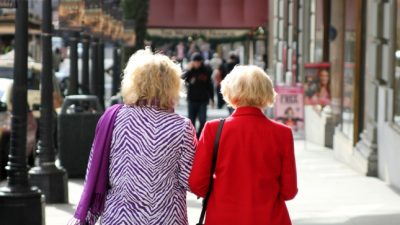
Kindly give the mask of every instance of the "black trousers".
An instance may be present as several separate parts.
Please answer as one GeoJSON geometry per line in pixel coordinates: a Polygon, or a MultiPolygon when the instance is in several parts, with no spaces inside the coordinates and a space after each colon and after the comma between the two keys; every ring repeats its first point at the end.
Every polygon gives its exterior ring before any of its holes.
{"type": "Polygon", "coordinates": [[[188,104],[188,114],[189,118],[194,126],[196,127],[196,121],[198,117],[199,123],[200,124],[197,130],[197,137],[200,137],[200,135],[205,124],[207,117],[207,108],[208,102],[195,102],[189,101],[188,104]]]}

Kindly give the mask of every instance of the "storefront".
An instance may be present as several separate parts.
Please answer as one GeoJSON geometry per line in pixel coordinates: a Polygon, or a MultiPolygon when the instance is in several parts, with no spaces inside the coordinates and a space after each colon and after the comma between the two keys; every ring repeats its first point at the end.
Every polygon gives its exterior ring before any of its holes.
{"type": "Polygon", "coordinates": [[[367,26],[368,22],[367,18],[366,3],[359,0],[343,1],[344,13],[343,41],[342,70],[343,77],[340,86],[341,93],[340,96],[340,114],[333,138],[333,147],[336,157],[347,163],[364,174],[368,175],[372,175],[376,174],[376,150],[364,150],[360,143],[361,134],[363,131],[365,122],[364,115],[365,102],[366,98],[364,92],[368,71],[366,71],[366,41],[363,37],[367,34],[367,26]]]}
{"type": "MultiPolygon", "coordinates": [[[[345,0],[343,4],[344,19],[343,34],[342,79],[340,83],[340,115],[335,128],[333,139],[333,149],[337,158],[345,162],[363,174],[370,176],[377,176],[384,180],[394,187],[400,190],[400,177],[398,173],[400,169],[400,123],[399,118],[400,112],[400,92],[399,88],[400,72],[400,0],[379,1],[345,0]]],[[[335,5],[341,1],[332,1],[331,7],[335,11],[335,5]]],[[[335,63],[331,57],[331,65],[335,63]]],[[[335,83],[330,86],[335,88],[335,83]]]]}
{"type": "MultiPolygon", "coordinates": [[[[400,190],[400,120],[400,0],[378,1],[346,0],[297,0],[300,20],[298,37],[300,69],[299,79],[303,81],[305,101],[304,122],[306,140],[333,148],[336,158],[347,163],[358,171],[368,176],[377,176],[384,180],[394,187],[400,190]],[[321,66],[329,69],[328,77],[329,87],[325,93],[329,93],[329,104],[322,103],[318,97],[314,98],[319,89],[317,84],[313,81],[316,76],[321,82],[322,72],[321,66]],[[326,21],[326,17],[330,18],[329,23],[320,23],[326,21]],[[326,43],[328,37],[328,49],[326,43]],[[327,63],[321,63],[321,59],[327,63]]],[[[294,0],[273,0],[273,4],[290,4],[294,0]]],[[[275,63],[280,64],[278,51],[275,55],[275,63]]],[[[279,40],[280,35],[271,34],[279,40]]],[[[275,23],[278,27],[276,31],[280,31],[279,23],[275,23]]]]}
{"type": "Polygon", "coordinates": [[[381,66],[375,80],[380,82],[375,82],[376,93],[372,97],[376,97],[377,101],[375,106],[377,111],[376,123],[377,125],[377,146],[378,176],[400,191],[400,188],[400,116],[400,60],[399,56],[400,48],[400,0],[392,0],[390,1],[382,1],[375,4],[376,9],[369,9],[372,11],[377,11],[374,16],[377,16],[378,36],[387,41],[382,43],[381,51],[377,53],[378,58],[376,62],[381,66]]]}

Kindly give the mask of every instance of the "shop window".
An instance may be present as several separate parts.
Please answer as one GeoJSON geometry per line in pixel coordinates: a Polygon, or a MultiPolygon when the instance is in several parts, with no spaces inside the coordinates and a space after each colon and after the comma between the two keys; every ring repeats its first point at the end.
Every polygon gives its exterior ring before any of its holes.
{"type": "Polygon", "coordinates": [[[323,32],[324,34],[323,14],[323,0],[316,0],[315,23],[315,45],[314,58],[314,62],[322,62],[323,60],[323,43],[324,37],[323,32]]]}
{"type": "Polygon", "coordinates": [[[395,57],[396,65],[394,81],[394,116],[393,120],[396,125],[400,126],[400,0],[397,0],[397,5],[396,26],[396,46],[395,57]]]}
{"type": "Polygon", "coordinates": [[[346,1],[345,18],[345,28],[344,59],[343,77],[342,98],[342,123],[341,125],[342,131],[349,139],[353,139],[354,125],[354,97],[353,99],[354,91],[354,75],[355,53],[355,28],[356,14],[354,13],[355,5],[355,0],[346,1]]]}

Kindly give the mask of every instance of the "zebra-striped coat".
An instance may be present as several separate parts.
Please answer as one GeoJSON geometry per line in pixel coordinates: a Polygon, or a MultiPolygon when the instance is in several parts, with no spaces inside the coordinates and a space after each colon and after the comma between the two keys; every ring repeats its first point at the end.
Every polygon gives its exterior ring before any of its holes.
{"type": "Polygon", "coordinates": [[[109,172],[109,181],[110,187],[107,193],[104,210],[100,219],[100,224],[109,225],[187,225],[186,191],[189,190],[188,183],[188,178],[191,168],[197,142],[195,130],[190,121],[174,113],[158,110],[156,108],[139,106],[123,106],[117,114],[112,137],[109,172]]]}

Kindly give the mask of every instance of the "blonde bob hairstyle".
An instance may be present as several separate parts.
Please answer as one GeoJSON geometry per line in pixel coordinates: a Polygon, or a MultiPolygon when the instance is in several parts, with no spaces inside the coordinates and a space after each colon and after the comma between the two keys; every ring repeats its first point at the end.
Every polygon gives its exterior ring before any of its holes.
{"type": "Polygon", "coordinates": [[[170,109],[174,107],[179,100],[181,85],[180,75],[182,72],[179,66],[177,65],[165,55],[159,54],[154,54],[148,49],[144,50],[140,50],[131,56],[124,71],[124,75],[121,86],[121,94],[126,105],[133,105],[140,100],[144,100],[151,101],[155,100],[159,101],[161,109],[170,109]]]}
{"type": "Polygon", "coordinates": [[[274,90],[272,81],[268,75],[260,68],[256,66],[248,65],[250,66],[236,66],[224,79],[221,84],[221,92],[225,101],[227,102],[230,107],[236,108],[244,106],[251,106],[261,108],[265,108],[269,106],[272,106],[275,100],[276,93],[274,90]]]}

